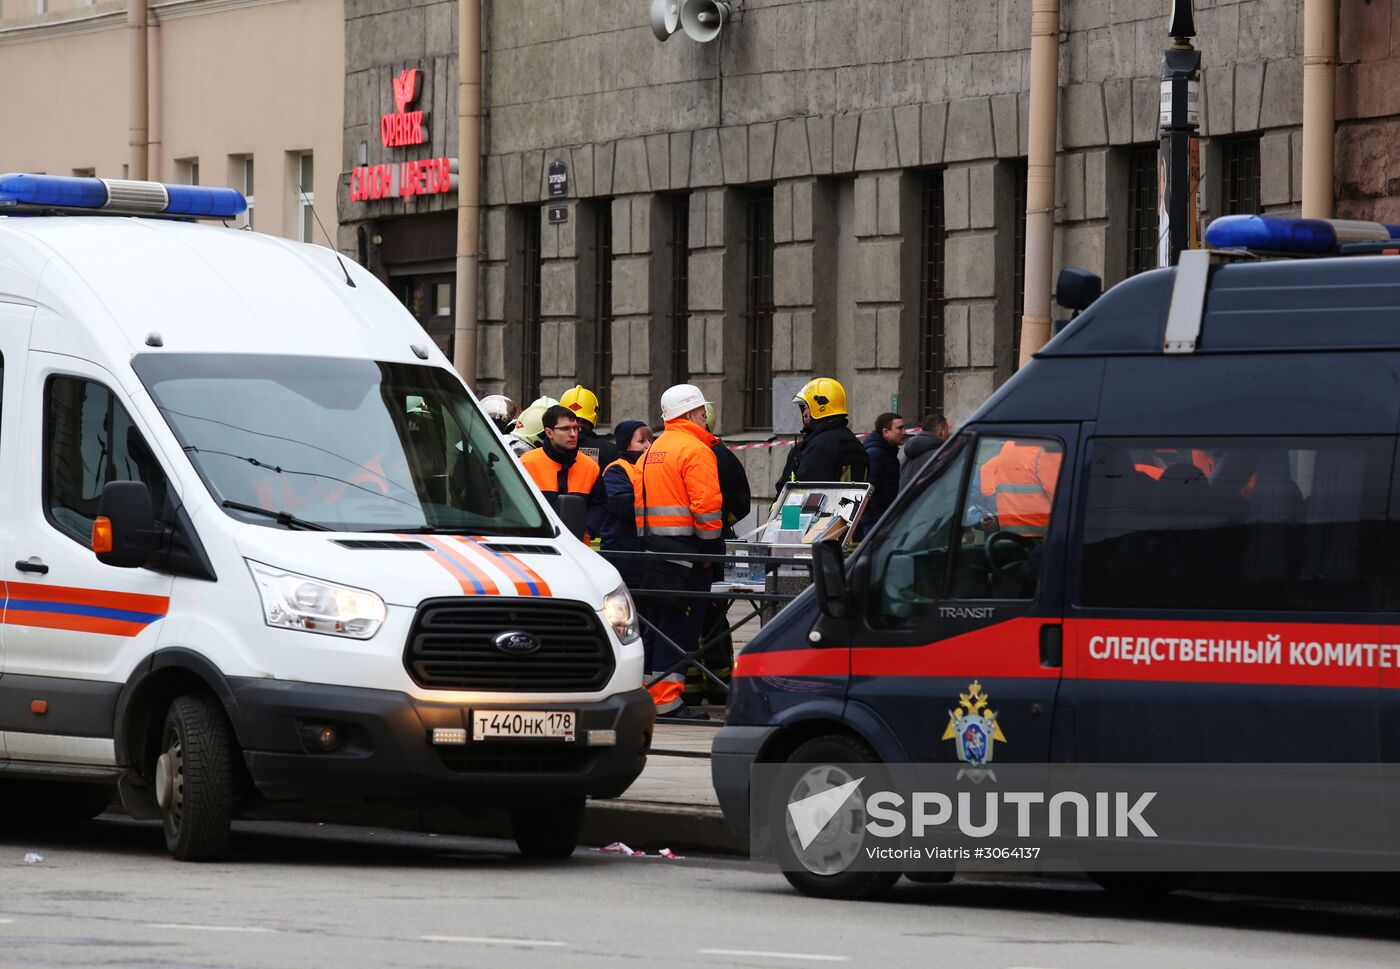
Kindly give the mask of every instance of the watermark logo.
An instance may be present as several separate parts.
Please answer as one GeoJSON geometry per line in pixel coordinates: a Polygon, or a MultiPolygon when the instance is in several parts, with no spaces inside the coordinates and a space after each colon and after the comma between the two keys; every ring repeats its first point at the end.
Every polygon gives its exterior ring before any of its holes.
{"type": "Polygon", "coordinates": [[[864,781],[863,777],[800,799],[789,804],[787,810],[802,849],[808,849],[864,781]]]}

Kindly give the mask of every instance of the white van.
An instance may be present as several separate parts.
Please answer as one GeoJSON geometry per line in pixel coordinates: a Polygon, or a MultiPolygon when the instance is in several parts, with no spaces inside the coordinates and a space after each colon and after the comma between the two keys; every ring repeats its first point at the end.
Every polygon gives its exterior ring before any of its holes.
{"type": "MultiPolygon", "coordinates": [[[[617,572],[570,533],[520,469],[462,381],[412,317],[371,274],[327,249],[193,220],[235,217],[244,199],[229,189],[0,174],[0,548],[5,613],[0,631],[0,819],[91,818],[108,804],[114,784],[134,817],[162,817],[168,848],[178,859],[212,859],[226,849],[231,818],[284,801],[508,808],[522,853],[564,857],[577,845],[585,798],[619,796],[643,770],[655,713],[643,681],[637,612],[617,572]]],[[[560,515],[581,524],[581,509],[565,503],[560,515]]]]}

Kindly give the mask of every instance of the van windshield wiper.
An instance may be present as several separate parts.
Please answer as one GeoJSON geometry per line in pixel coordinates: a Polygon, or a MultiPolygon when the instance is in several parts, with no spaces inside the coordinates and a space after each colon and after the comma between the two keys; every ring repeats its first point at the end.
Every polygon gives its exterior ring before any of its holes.
{"type": "Polygon", "coordinates": [[[225,500],[221,503],[223,507],[273,519],[284,527],[320,531],[334,531],[330,526],[298,518],[284,511],[274,511],[260,507],[229,500],[225,500]]]}

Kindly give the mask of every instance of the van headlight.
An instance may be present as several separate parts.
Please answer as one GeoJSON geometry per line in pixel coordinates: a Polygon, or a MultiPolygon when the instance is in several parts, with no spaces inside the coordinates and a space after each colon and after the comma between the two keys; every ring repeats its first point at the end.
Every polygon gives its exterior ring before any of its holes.
{"type": "Polygon", "coordinates": [[[640,622],[635,605],[625,584],[605,597],[603,611],[609,623],[617,635],[620,642],[625,644],[635,641],[640,635],[640,622]]]}
{"type": "Polygon", "coordinates": [[[337,585],[306,576],[278,569],[247,559],[261,598],[266,623],[271,626],[364,640],[373,637],[386,619],[385,602],[372,592],[337,585]]]}

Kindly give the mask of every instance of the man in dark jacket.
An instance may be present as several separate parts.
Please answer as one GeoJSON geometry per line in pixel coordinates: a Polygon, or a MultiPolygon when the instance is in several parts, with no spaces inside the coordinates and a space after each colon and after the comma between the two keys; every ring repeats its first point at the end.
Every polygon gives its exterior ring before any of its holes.
{"type": "Polygon", "coordinates": [[[799,405],[804,425],[801,440],[792,447],[782,474],[775,486],[775,496],[787,482],[863,482],[868,480],[869,470],[867,453],[849,426],[846,394],[841,384],[832,378],[820,377],[809,382],[792,400],[799,405]]]}
{"type": "Polygon", "coordinates": [[[877,418],[874,429],[865,439],[864,444],[869,459],[869,478],[872,488],[861,521],[860,538],[874,525],[893,502],[898,493],[900,482],[899,452],[905,440],[905,422],[901,415],[887,411],[877,418]]]}
{"type": "MultiPolygon", "coordinates": [[[[751,490],[743,462],[717,437],[710,450],[715,454],[722,498],[723,524],[722,534],[725,539],[735,539],[735,525],[749,514],[752,508],[751,490]]],[[[734,652],[732,637],[728,631],[732,599],[712,599],[707,603],[702,634],[708,645],[698,658],[711,673],[728,683],[731,679],[734,652]]],[[[723,706],[727,701],[727,693],[702,674],[696,666],[687,668],[685,690],[687,700],[695,704],[705,700],[723,706]]],[[[713,405],[706,405],[706,423],[713,434],[716,424],[713,405]]]]}
{"type": "Polygon", "coordinates": [[[940,412],[933,412],[924,417],[920,431],[909,439],[904,448],[904,464],[900,474],[900,488],[907,486],[929,459],[950,435],[951,429],[946,417],[940,412]]]}

